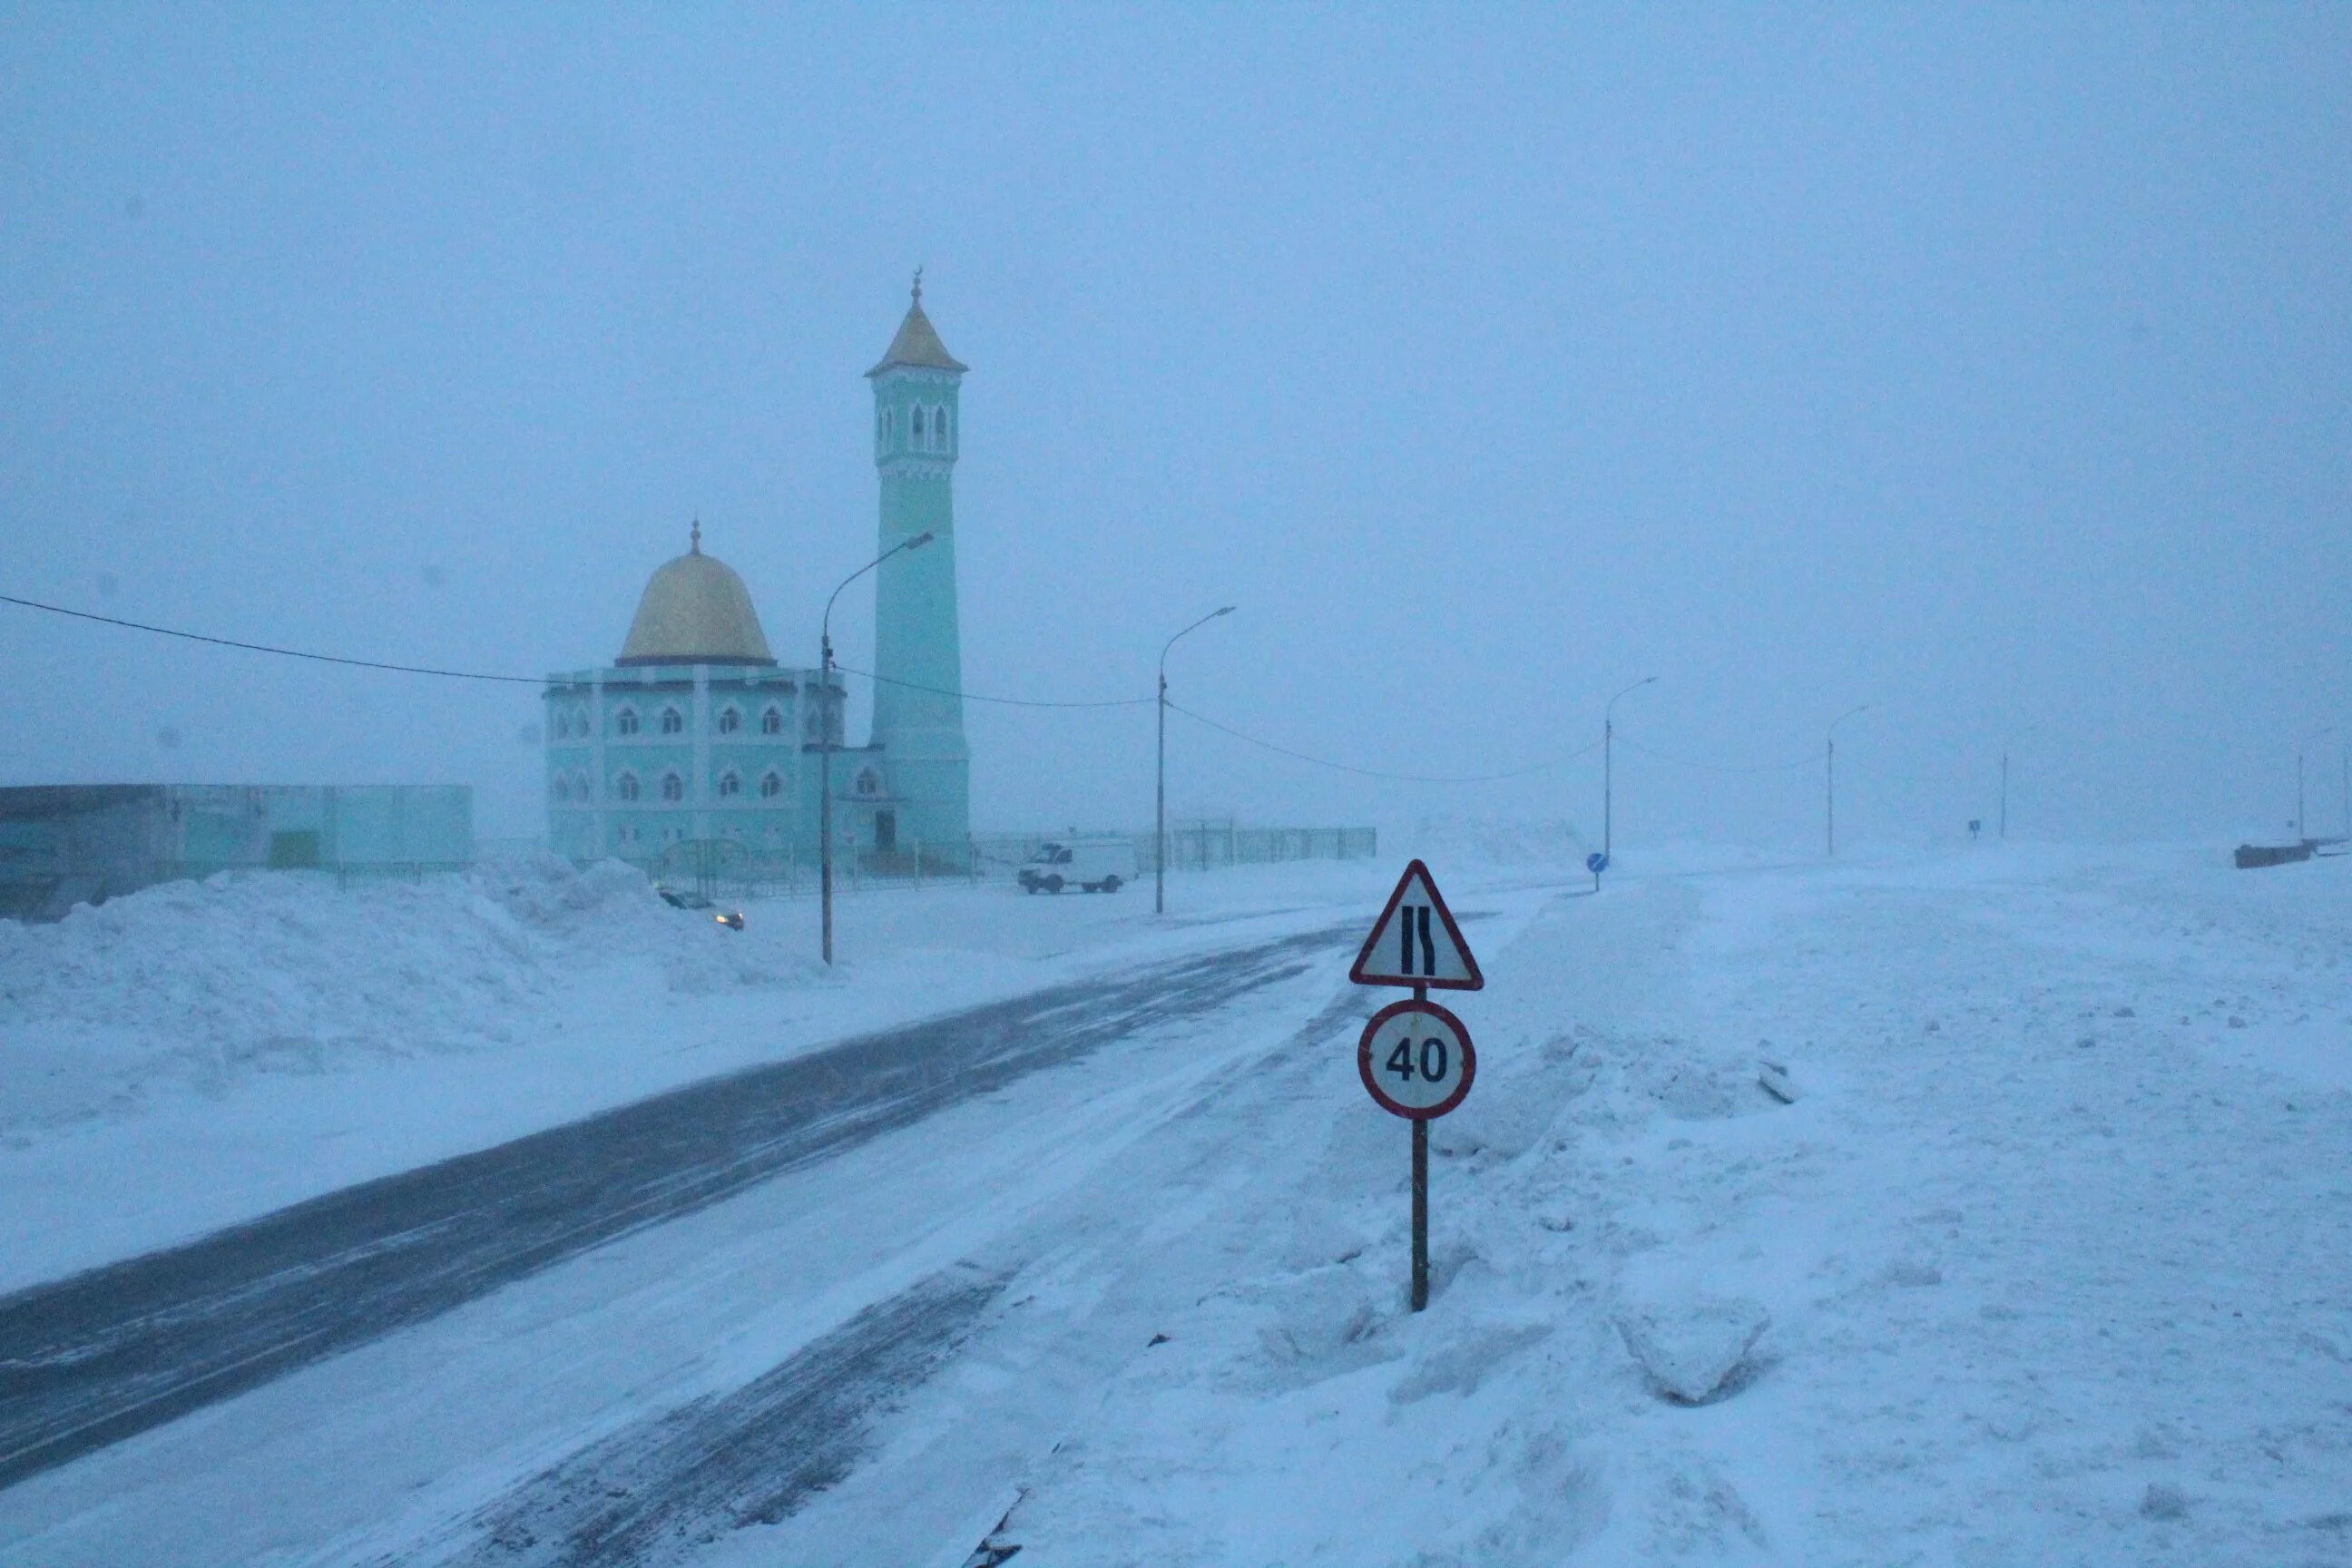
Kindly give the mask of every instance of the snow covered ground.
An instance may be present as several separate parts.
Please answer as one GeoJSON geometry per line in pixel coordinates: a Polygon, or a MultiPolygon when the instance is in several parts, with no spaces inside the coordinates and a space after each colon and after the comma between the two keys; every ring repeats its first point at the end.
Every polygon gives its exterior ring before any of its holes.
{"type": "Polygon", "coordinates": [[[2018,849],[1843,866],[1617,881],[1601,899],[1559,900],[1487,965],[1491,989],[1460,1007],[1484,1045],[1475,1096],[1436,1131],[1434,1232],[1443,1283],[1426,1315],[1402,1312],[1405,1131],[1363,1105],[1335,1036],[1295,1136],[1311,1152],[1286,1173],[1290,1216],[1215,1270],[1061,1450],[1039,1465],[1004,1533],[1045,1563],[2323,1563],[2352,1557],[2352,861],[2245,875],[2207,852],[2018,849]],[[1785,1066],[1790,1105],[1759,1087],[1764,1059],[1785,1066]]]}
{"type": "MultiPolygon", "coordinates": [[[[989,1304],[925,1382],[893,1394],[856,1467],[780,1521],[667,1542],[648,1562],[960,1563],[997,1521],[1022,1563],[2337,1563],[2352,1562],[2352,860],[2240,873],[2210,850],[1991,847],[1791,865],[1693,851],[1640,856],[1596,898],[1576,878],[1433,862],[1486,966],[1488,989],[1455,1002],[1481,1048],[1476,1090],[1433,1134],[1433,1301],[1405,1311],[1407,1132],[1356,1081],[1355,1030],[1380,998],[1344,984],[1345,952],[1204,1033],[1139,1040],[599,1253],[0,1495],[0,1562],[538,1561],[477,1535],[582,1446],[744,1384],[937,1270],[969,1269],[989,1304]]],[[[342,896],[318,885],[160,889],[49,928],[0,929],[6,1284],[16,1285],[881,1022],[1376,910],[1393,861],[1184,878],[1165,922],[1141,900],[1017,900],[996,889],[871,896],[845,904],[843,973],[811,968],[813,908],[765,905],[738,939],[589,877],[521,876],[342,896]]]]}

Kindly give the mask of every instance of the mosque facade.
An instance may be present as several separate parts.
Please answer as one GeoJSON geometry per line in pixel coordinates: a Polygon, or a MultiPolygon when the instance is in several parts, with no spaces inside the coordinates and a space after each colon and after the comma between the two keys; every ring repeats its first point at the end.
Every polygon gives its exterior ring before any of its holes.
{"type": "Polygon", "coordinates": [[[970,856],[969,752],[963,733],[951,480],[962,433],[958,389],[968,368],[949,354],[922,307],[919,274],[908,310],[882,361],[867,373],[875,402],[874,454],[880,479],[878,556],[928,531],[926,545],[891,554],[876,570],[875,705],[867,743],[846,746],[842,678],[776,661],[749,590],[737,572],[702,551],[698,523],[687,553],[663,563],[648,581],[619,655],[610,666],[550,675],[543,694],[549,847],[579,862],[611,857],[653,866],[677,865],[707,844],[728,846],[727,859],[771,868],[811,865],[818,855],[823,769],[830,763],[836,850],[891,868],[962,868],[970,856]]]}

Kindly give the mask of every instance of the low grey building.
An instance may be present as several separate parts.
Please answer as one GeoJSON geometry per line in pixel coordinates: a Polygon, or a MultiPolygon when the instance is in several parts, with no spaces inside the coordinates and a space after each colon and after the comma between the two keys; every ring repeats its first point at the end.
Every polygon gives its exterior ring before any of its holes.
{"type": "Polygon", "coordinates": [[[76,903],[94,903],[156,883],[236,868],[315,868],[379,875],[460,868],[473,861],[472,790],[463,785],[313,786],[95,784],[0,787],[0,916],[57,920],[76,903]]]}

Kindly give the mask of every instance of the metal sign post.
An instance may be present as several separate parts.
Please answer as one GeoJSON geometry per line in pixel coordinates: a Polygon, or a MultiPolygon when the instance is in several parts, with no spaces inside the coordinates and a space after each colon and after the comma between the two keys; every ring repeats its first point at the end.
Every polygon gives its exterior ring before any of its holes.
{"type": "MultiPolygon", "coordinates": [[[[1428,1296],[1428,1192],[1429,1122],[1427,1118],[1412,1119],[1411,1231],[1411,1310],[1416,1313],[1425,1309],[1428,1296]]],[[[1426,988],[1415,987],[1415,1001],[1426,1002],[1426,988]]]]}
{"type": "Polygon", "coordinates": [[[1357,984],[1410,985],[1412,999],[1391,1004],[1373,1015],[1360,1037],[1359,1072],[1369,1094],[1385,1110],[1412,1121],[1412,1310],[1423,1310],[1428,1300],[1428,1123],[1462,1104],[1475,1076],[1475,1052],[1467,1027],[1450,1010],[1428,1000],[1430,988],[1481,990],[1484,976],[1424,865],[1418,858],[1410,864],[1349,972],[1357,984]]]}

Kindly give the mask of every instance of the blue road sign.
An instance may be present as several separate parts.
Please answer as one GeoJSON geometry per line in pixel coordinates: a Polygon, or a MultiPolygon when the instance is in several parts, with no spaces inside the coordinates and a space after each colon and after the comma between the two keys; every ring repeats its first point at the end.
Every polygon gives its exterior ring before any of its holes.
{"type": "Polygon", "coordinates": [[[1589,855],[1585,863],[1589,871],[1597,876],[1606,869],[1609,864],[1609,858],[1605,853],[1596,851],[1589,855]]]}

